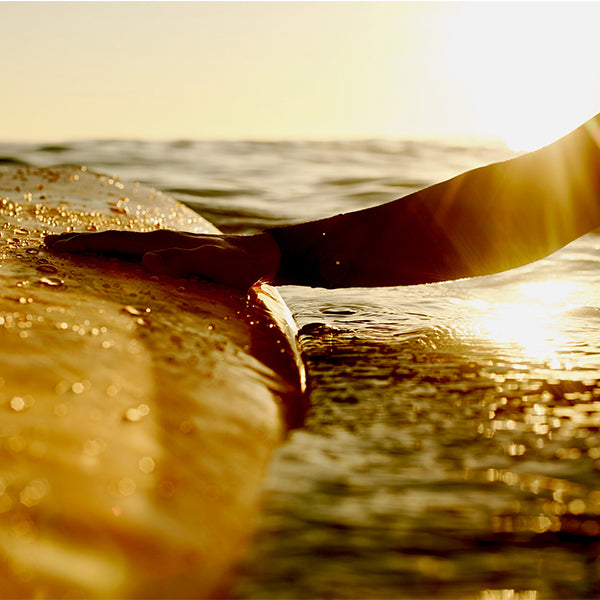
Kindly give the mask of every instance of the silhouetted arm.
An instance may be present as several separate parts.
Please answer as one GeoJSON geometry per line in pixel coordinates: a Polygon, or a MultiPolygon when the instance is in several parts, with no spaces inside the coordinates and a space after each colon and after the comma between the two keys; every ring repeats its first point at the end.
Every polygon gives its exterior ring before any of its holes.
{"type": "Polygon", "coordinates": [[[546,256],[580,236],[600,226],[600,114],[560,140],[538,151],[476,169],[383,205],[318,221],[267,230],[278,242],[282,256],[276,282],[324,287],[379,286],[426,283],[489,274],[513,268],[546,256]]]}
{"type": "Polygon", "coordinates": [[[489,274],[513,268],[546,256],[580,236],[600,226],[600,119],[598,115],[568,135],[538,151],[476,169],[383,205],[312,222],[273,228],[259,234],[244,236],[208,236],[178,232],[154,232],[150,233],[110,232],[49,236],[46,241],[50,248],[67,251],[115,251],[143,255],[148,270],[177,275],[195,274],[230,285],[246,288],[258,280],[318,287],[381,286],[426,283],[489,274]]]}

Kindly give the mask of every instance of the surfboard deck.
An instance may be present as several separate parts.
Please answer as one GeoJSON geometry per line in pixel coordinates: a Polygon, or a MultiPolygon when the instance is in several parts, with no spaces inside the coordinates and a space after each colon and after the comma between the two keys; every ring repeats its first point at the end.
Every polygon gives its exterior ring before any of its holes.
{"type": "Polygon", "coordinates": [[[263,473],[271,453],[290,427],[301,421],[305,402],[303,373],[295,341],[295,324],[275,288],[257,285],[247,294],[209,282],[149,275],[139,263],[92,255],[57,255],[43,247],[43,235],[65,231],[182,229],[197,232],[216,232],[216,228],[188,208],[156,190],[71,166],[54,168],[0,167],[0,597],[215,597],[226,591],[234,565],[250,541],[259,503],[263,473]]]}

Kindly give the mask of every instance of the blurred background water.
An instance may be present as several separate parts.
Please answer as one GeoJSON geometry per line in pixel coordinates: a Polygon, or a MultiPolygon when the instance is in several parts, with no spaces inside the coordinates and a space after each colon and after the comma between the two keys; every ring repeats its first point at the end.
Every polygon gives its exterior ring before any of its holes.
{"type": "MultiPolygon", "coordinates": [[[[267,476],[263,513],[253,549],[242,566],[232,595],[241,598],[483,598],[487,599],[586,598],[600,597],[600,239],[593,232],[545,260],[503,274],[440,284],[377,289],[316,290],[290,286],[280,290],[299,323],[301,345],[309,375],[311,406],[304,428],[293,431],[276,455],[267,476]]],[[[316,142],[192,141],[153,142],[92,140],[52,145],[0,143],[0,162],[44,166],[69,163],[154,186],[185,202],[227,232],[252,232],[271,226],[327,216],[388,201],[473,167],[511,156],[503,145],[485,142],[378,140],[316,142]]]]}

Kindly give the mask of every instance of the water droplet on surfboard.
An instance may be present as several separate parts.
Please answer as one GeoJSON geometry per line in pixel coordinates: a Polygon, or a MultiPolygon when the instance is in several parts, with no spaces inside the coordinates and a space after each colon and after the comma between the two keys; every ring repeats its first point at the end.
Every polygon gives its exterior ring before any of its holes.
{"type": "Polygon", "coordinates": [[[153,458],[149,456],[143,456],[138,462],[138,466],[139,470],[146,474],[149,474],[153,472],[155,468],[155,462],[153,458]]]}
{"type": "Polygon", "coordinates": [[[15,411],[15,412],[19,412],[23,410],[25,407],[25,403],[23,399],[23,398],[15,396],[11,399],[10,404],[11,409],[15,411]]]}
{"type": "Polygon", "coordinates": [[[150,410],[149,405],[143,403],[135,407],[133,407],[126,410],[123,416],[123,420],[131,422],[137,422],[141,420],[145,416],[149,414],[150,410]]]}
{"type": "Polygon", "coordinates": [[[39,283],[46,286],[53,287],[59,287],[63,285],[64,281],[59,278],[53,277],[43,277],[37,282],[39,283]]]}
{"type": "Polygon", "coordinates": [[[36,270],[39,272],[51,274],[58,273],[58,269],[55,267],[49,264],[41,264],[36,267],[36,270]]]}

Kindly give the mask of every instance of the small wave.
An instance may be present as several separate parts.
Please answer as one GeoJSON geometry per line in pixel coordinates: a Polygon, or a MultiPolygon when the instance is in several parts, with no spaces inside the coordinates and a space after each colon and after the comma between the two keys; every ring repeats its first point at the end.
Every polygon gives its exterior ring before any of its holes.
{"type": "Polygon", "coordinates": [[[24,166],[28,166],[29,163],[17,158],[5,156],[0,156],[0,165],[5,165],[24,166]]]}
{"type": "Polygon", "coordinates": [[[171,142],[170,145],[172,148],[179,149],[189,149],[193,147],[195,143],[191,140],[187,140],[183,139],[185,140],[176,140],[171,142]]]}
{"type": "Polygon", "coordinates": [[[233,197],[243,195],[256,195],[257,191],[249,189],[240,189],[204,188],[168,188],[164,191],[168,193],[189,195],[187,196],[216,198],[221,197],[233,197]]]}
{"type": "Polygon", "coordinates": [[[381,184],[391,188],[401,188],[420,189],[426,187],[432,183],[430,182],[421,181],[413,180],[415,181],[407,180],[402,180],[398,181],[393,181],[381,182],[381,184]]]}
{"type": "Polygon", "coordinates": [[[72,149],[71,147],[63,145],[45,145],[38,148],[37,151],[41,152],[50,153],[63,153],[71,151],[72,149]]]}
{"type": "Polygon", "coordinates": [[[596,307],[588,306],[581,306],[566,311],[562,314],[565,316],[580,318],[588,318],[597,319],[600,315],[600,308],[596,307]]]}
{"type": "Polygon", "coordinates": [[[378,181],[378,178],[365,177],[350,177],[346,178],[329,179],[324,181],[323,183],[328,185],[337,186],[352,186],[367,183],[372,183],[378,181]]]}
{"type": "Polygon", "coordinates": [[[363,192],[358,192],[349,194],[349,198],[357,199],[369,204],[376,202],[383,202],[391,199],[389,193],[376,191],[365,191],[363,192]]]}

